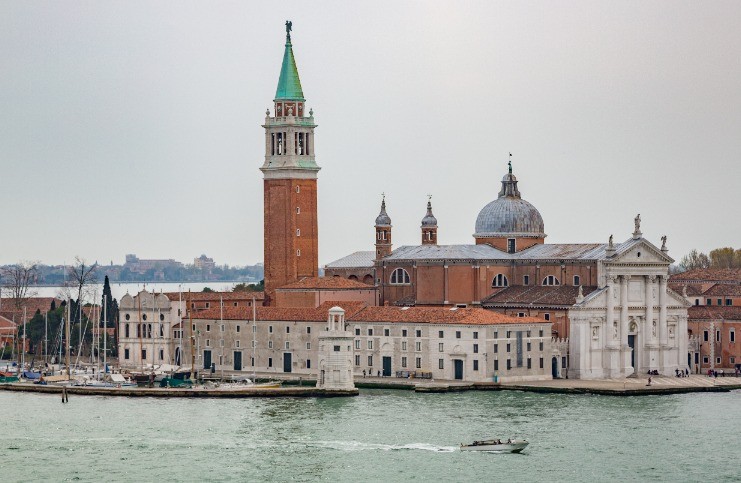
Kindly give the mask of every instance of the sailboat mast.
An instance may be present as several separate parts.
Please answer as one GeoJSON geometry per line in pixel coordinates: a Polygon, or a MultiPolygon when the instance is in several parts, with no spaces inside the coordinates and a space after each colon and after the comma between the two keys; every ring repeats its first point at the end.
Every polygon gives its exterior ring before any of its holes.
{"type": "Polygon", "coordinates": [[[108,323],[107,316],[107,295],[104,295],[103,320],[104,318],[103,341],[103,365],[104,373],[107,373],[107,327],[108,323]]]}
{"type": "Polygon", "coordinates": [[[70,307],[71,303],[71,300],[68,296],[67,307],[67,319],[65,327],[65,335],[66,341],[65,343],[67,375],[68,376],[67,380],[69,381],[71,376],[70,365],[70,340],[71,334],[70,325],[71,325],[70,321],[71,311],[70,307]]]}
{"type": "MultiPolygon", "coordinates": [[[[195,352],[194,348],[195,338],[192,322],[192,307],[188,306],[189,321],[189,325],[191,348],[190,347],[191,357],[191,380],[193,380],[195,375],[195,352]]],[[[188,304],[190,305],[191,296],[189,291],[189,300],[188,304]]]]}
{"type": "Polygon", "coordinates": [[[141,370],[142,374],[144,371],[144,361],[142,356],[143,348],[142,332],[146,329],[145,328],[142,323],[141,304],[141,292],[137,295],[138,305],[138,328],[137,332],[139,337],[139,351],[141,370]]]}
{"type": "Polygon", "coordinates": [[[25,367],[25,361],[26,335],[26,330],[27,322],[26,315],[27,317],[26,308],[24,305],[23,318],[23,338],[21,350],[21,358],[22,364],[21,369],[22,371],[25,367]]]}
{"type": "Polygon", "coordinates": [[[45,327],[44,348],[44,356],[45,364],[48,360],[48,310],[45,314],[45,327]]]}
{"type": "Polygon", "coordinates": [[[182,367],[183,363],[183,343],[182,345],[183,337],[182,339],[184,329],[183,325],[182,308],[182,283],[179,286],[179,295],[178,314],[178,318],[180,327],[179,336],[179,355],[177,365],[182,367]]]}
{"type": "Polygon", "coordinates": [[[252,299],[253,317],[253,326],[252,331],[253,335],[252,348],[252,356],[253,378],[253,382],[255,382],[256,374],[256,330],[256,300],[254,295],[252,299]]]}

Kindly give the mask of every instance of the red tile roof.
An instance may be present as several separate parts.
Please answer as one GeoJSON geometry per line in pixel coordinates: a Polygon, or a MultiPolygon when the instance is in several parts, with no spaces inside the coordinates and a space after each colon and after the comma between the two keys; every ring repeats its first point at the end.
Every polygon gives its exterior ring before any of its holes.
{"type": "Polygon", "coordinates": [[[677,293],[683,295],[686,286],[687,296],[718,296],[741,297],[741,285],[725,283],[714,283],[704,290],[703,289],[703,285],[707,286],[709,282],[699,283],[673,283],[669,282],[669,287],[677,293]]]}
{"type": "MultiPolygon", "coordinates": [[[[512,286],[505,288],[498,289],[491,295],[482,301],[482,304],[489,306],[512,306],[516,307],[525,306],[570,306],[575,304],[579,288],[574,286],[541,286],[512,286]]],[[[598,288],[594,286],[586,286],[582,288],[582,292],[585,297],[598,288]]]]}
{"type": "MultiPolygon", "coordinates": [[[[55,297],[31,297],[25,301],[26,313],[27,322],[31,320],[38,309],[42,314],[50,310],[52,301],[55,301],[56,307],[60,306],[63,301],[55,297]]],[[[2,298],[0,301],[2,305],[0,307],[0,315],[1,315],[11,320],[21,321],[23,317],[23,307],[18,310],[16,308],[15,299],[11,298],[2,298]]]]}
{"type": "MultiPolygon", "coordinates": [[[[298,308],[256,307],[256,316],[258,321],[300,321],[321,322],[327,320],[329,309],[337,305],[345,310],[346,320],[354,322],[407,323],[418,324],[429,323],[471,325],[506,324],[539,323],[550,323],[543,319],[531,317],[515,317],[479,308],[463,308],[453,309],[442,307],[371,307],[361,302],[326,302],[316,308],[298,308]]],[[[248,321],[252,319],[252,309],[248,307],[224,307],[223,320],[243,320],[248,321]]],[[[219,320],[221,314],[218,308],[201,311],[194,315],[194,319],[205,320],[219,320]]]]}
{"type": "Polygon", "coordinates": [[[15,323],[11,320],[1,315],[0,316],[0,331],[5,332],[12,333],[16,330],[17,324],[15,323]]]}
{"type": "Polygon", "coordinates": [[[741,283],[741,268],[720,269],[714,268],[707,268],[703,269],[690,270],[682,273],[672,275],[669,280],[672,282],[686,281],[725,282],[734,282],[741,283]]]}
{"type": "Polygon", "coordinates": [[[278,288],[279,291],[288,290],[377,290],[374,286],[356,281],[338,277],[305,277],[298,281],[278,288]]]}
{"type": "Polygon", "coordinates": [[[688,318],[690,321],[697,320],[728,320],[741,321],[741,307],[737,306],[693,306],[688,308],[688,318]]]}
{"type": "Polygon", "coordinates": [[[347,320],[357,322],[400,323],[422,324],[426,323],[439,324],[480,325],[501,324],[550,323],[543,319],[532,317],[515,317],[479,308],[462,308],[428,307],[411,307],[369,306],[351,317],[346,317],[347,320]]]}
{"type": "Polygon", "coordinates": [[[171,301],[176,301],[181,300],[185,302],[190,301],[218,301],[223,299],[225,301],[251,301],[253,297],[257,300],[261,301],[264,300],[264,292],[243,292],[165,292],[164,295],[171,301]]]}

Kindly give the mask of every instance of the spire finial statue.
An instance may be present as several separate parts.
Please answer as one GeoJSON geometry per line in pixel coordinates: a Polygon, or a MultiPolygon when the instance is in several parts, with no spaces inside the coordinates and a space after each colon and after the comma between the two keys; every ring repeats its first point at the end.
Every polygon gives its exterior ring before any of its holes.
{"type": "Polygon", "coordinates": [[[662,251],[666,251],[667,249],[666,243],[667,239],[667,236],[665,235],[664,234],[661,238],[662,243],[661,248],[662,251]]]}
{"type": "Polygon", "coordinates": [[[510,151],[509,156],[508,167],[508,171],[511,176],[512,173],[512,164],[511,159],[512,155],[510,151]]]}
{"type": "Polygon", "coordinates": [[[609,245],[608,245],[610,249],[612,249],[614,248],[613,241],[613,235],[611,234],[609,238],[609,245]]]}
{"type": "Polygon", "coordinates": [[[286,30],[286,38],[289,43],[291,40],[290,31],[291,33],[292,27],[292,23],[290,20],[286,20],[285,24],[286,30]]]}
{"type": "Polygon", "coordinates": [[[640,228],[641,221],[640,214],[636,214],[638,215],[634,218],[634,221],[635,229],[633,233],[633,238],[635,239],[639,239],[642,235],[640,228]]]}

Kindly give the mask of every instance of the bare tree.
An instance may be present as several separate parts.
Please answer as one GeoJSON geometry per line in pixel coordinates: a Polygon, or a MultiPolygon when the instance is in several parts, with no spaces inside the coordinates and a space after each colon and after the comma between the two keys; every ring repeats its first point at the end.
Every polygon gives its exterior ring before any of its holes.
{"type": "Polygon", "coordinates": [[[696,269],[707,268],[711,265],[709,257],[705,253],[699,252],[694,248],[690,253],[681,258],[680,265],[685,270],[691,270],[696,269]]]}
{"type": "Polygon", "coordinates": [[[90,265],[87,264],[86,260],[78,256],[75,259],[75,265],[69,267],[68,273],[70,278],[69,282],[68,282],[70,289],[77,291],[77,303],[81,308],[83,304],[83,296],[88,295],[89,285],[96,283],[97,282],[96,273],[98,266],[97,262],[90,265]]]}
{"type": "MultiPolygon", "coordinates": [[[[24,261],[16,264],[0,268],[0,309],[2,309],[3,292],[9,300],[14,315],[13,318],[19,321],[17,326],[19,331],[27,321],[22,319],[23,317],[22,312],[28,301],[28,299],[36,295],[36,290],[31,287],[31,283],[35,283],[38,272],[37,269],[37,262],[24,261]]],[[[17,339],[16,350],[25,350],[20,347],[20,339],[17,339]]]]}

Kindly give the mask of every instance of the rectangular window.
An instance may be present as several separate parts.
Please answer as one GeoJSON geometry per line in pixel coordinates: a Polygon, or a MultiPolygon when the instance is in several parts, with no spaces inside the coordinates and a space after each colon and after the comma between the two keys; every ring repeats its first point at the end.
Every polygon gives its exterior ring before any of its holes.
{"type": "Polygon", "coordinates": [[[725,305],[728,306],[732,306],[732,299],[728,298],[727,300],[726,298],[726,301],[725,305]]]}
{"type": "Polygon", "coordinates": [[[273,327],[271,324],[269,327],[269,333],[273,333],[273,327]]]}
{"type": "Polygon", "coordinates": [[[523,312],[519,312],[518,315],[518,317],[525,317],[525,313],[523,312]]]}
{"type": "Polygon", "coordinates": [[[146,349],[142,349],[141,352],[141,357],[142,359],[146,359],[147,355],[147,353],[146,349]]]}
{"type": "Polygon", "coordinates": [[[224,347],[224,340],[222,339],[220,339],[220,347],[224,347]]]}
{"type": "Polygon", "coordinates": [[[290,348],[290,343],[289,341],[285,341],[285,350],[289,350],[290,348]]]}
{"type": "Polygon", "coordinates": [[[241,341],[237,340],[235,342],[235,347],[238,348],[240,347],[240,342],[241,341]]]}
{"type": "Polygon", "coordinates": [[[529,358],[527,358],[527,369],[531,369],[532,367],[531,363],[531,359],[529,358]]]}
{"type": "Polygon", "coordinates": [[[419,357],[417,357],[415,363],[416,368],[421,368],[421,358],[419,357]]]}
{"type": "Polygon", "coordinates": [[[700,301],[701,300],[697,299],[695,301],[695,306],[699,306],[700,305],[700,301]]]}
{"type": "Polygon", "coordinates": [[[439,369],[444,369],[444,359],[439,359],[439,369]]]}
{"type": "Polygon", "coordinates": [[[523,278],[523,285],[527,286],[528,284],[529,286],[529,277],[528,275],[524,275],[523,278]]]}
{"type": "Polygon", "coordinates": [[[716,365],[721,365],[722,360],[721,357],[717,357],[716,360],[716,365]]]}
{"type": "Polygon", "coordinates": [[[402,341],[402,350],[407,350],[407,343],[406,341],[402,341]]]}
{"type": "Polygon", "coordinates": [[[494,331],[493,336],[494,339],[498,339],[498,331],[494,331]]]}
{"type": "Polygon", "coordinates": [[[402,357],[401,360],[401,366],[402,368],[406,368],[407,366],[407,357],[402,357]]]}
{"type": "Polygon", "coordinates": [[[252,328],[252,332],[255,333],[256,333],[256,325],[253,325],[252,328]]]}
{"type": "Polygon", "coordinates": [[[493,351],[494,353],[498,353],[498,345],[496,342],[493,347],[493,351]]]}
{"type": "Polygon", "coordinates": [[[477,353],[479,352],[479,348],[478,344],[473,344],[473,353],[477,353]]]}
{"type": "Polygon", "coordinates": [[[510,239],[507,239],[507,249],[508,253],[515,253],[516,251],[516,239],[512,238],[508,238],[510,239]]]}
{"type": "Polygon", "coordinates": [[[311,333],[311,328],[312,327],[308,326],[306,328],[306,333],[309,334],[311,333]]]}
{"type": "Polygon", "coordinates": [[[732,356],[730,358],[730,364],[735,364],[735,358],[736,357],[732,356]]]}
{"type": "Polygon", "coordinates": [[[368,350],[372,350],[373,348],[373,342],[372,340],[368,340],[367,342],[367,346],[368,350]]]}
{"type": "Polygon", "coordinates": [[[373,356],[368,356],[368,366],[371,367],[372,367],[373,363],[373,356]]]}
{"type": "Polygon", "coordinates": [[[371,328],[370,327],[367,331],[368,336],[372,336],[373,334],[373,329],[371,328]]]}
{"type": "Polygon", "coordinates": [[[129,349],[125,349],[124,353],[125,357],[125,359],[129,359],[130,357],[130,351],[129,349]]]}
{"type": "Polygon", "coordinates": [[[531,337],[531,332],[532,331],[528,330],[526,332],[526,337],[529,337],[527,338],[531,337]]]}
{"type": "Polygon", "coordinates": [[[716,330],[716,342],[721,342],[721,332],[720,330],[716,330]]]}
{"type": "Polygon", "coordinates": [[[272,358],[268,358],[268,367],[272,368],[273,366],[273,360],[272,358]]]}
{"type": "Polygon", "coordinates": [[[456,338],[459,339],[461,338],[461,331],[456,331],[456,338]]]}
{"type": "Polygon", "coordinates": [[[417,338],[422,337],[422,331],[420,330],[416,330],[416,336],[417,338]]]}
{"type": "Polygon", "coordinates": [[[255,365],[255,358],[253,357],[251,357],[251,366],[254,367],[255,365]]]}
{"type": "Polygon", "coordinates": [[[407,329],[402,329],[402,337],[407,337],[407,329]]]}
{"type": "Polygon", "coordinates": [[[539,351],[543,352],[544,345],[543,341],[540,341],[539,344],[539,351]]]}
{"type": "Polygon", "coordinates": [[[417,351],[421,351],[421,342],[416,342],[415,345],[415,350],[417,351]]]}
{"type": "Polygon", "coordinates": [[[479,332],[475,331],[473,333],[473,339],[478,339],[478,333],[479,332]]]}
{"type": "Polygon", "coordinates": [[[573,285],[575,286],[579,286],[580,284],[580,276],[576,275],[575,274],[573,278],[574,282],[573,285]]]}
{"type": "Polygon", "coordinates": [[[507,370],[511,370],[511,360],[509,359],[507,359],[507,362],[506,366],[507,370]]]}
{"type": "Polygon", "coordinates": [[[703,332],[703,340],[704,342],[708,342],[709,340],[709,331],[705,330],[703,332]]]}
{"type": "Polygon", "coordinates": [[[438,337],[440,338],[444,338],[444,331],[439,331],[438,333],[438,337]]]}
{"type": "Polygon", "coordinates": [[[479,361],[477,360],[473,360],[473,369],[474,371],[478,371],[479,369],[479,361]]]}
{"type": "Polygon", "coordinates": [[[444,352],[444,343],[439,343],[439,352],[444,352]]]}
{"type": "Polygon", "coordinates": [[[512,344],[508,343],[506,345],[506,351],[507,353],[511,352],[511,345],[512,344]]]}
{"type": "Polygon", "coordinates": [[[306,362],[306,368],[309,369],[311,368],[311,361],[307,359],[306,362]]]}
{"type": "Polygon", "coordinates": [[[529,353],[531,350],[531,342],[527,342],[526,347],[526,349],[529,353]]]}
{"type": "Polygon", "coordinates": [[[506,331],[506,338],[509,339],[511,338],[511,331],[506,331]]]}
{"type": "Polygon", "coordinates": [[[706,305],[712,305],[712,299],[708,298],[707,300],[706,298],[706,305]]]}
{"type": "Polygon", "coordinates": [[[210,332],[210,326],[211,328],[210,324],[207,324],[206,327],[206,332],[210,332]]]}
{"type": "Polygon", "coordinates": [[[717,301],[717,305],[720,305],[718,306],[722,305],[722,299],[718,298],[717,301]]]}
{"type": "MultiPolygon", "coordinates": [[[[540,329],[539,332],[539,337],[543,337],[544,336],[544,332],[543,329],[540,329]]],[[[547,313],[546,315],[548,315],[547,313]]],[[[548,320],[547,318],[546,320],[548,320]]]]}
{"type": "Polygon", "coordinates": [[[286,332],[287,334],[290,333],[290,327],[288,326],[286,326],[286,332]]]}
{"type": "Polygon", "coordinates": [[[206,308],[210,308],[210,303],[208,302],[206,302],[205,305],[206,308]]]}
{"type": "Polygon", "coordinates": [[[206,347],[209,347],[210,345],[210,339],[206,339],[205,343],[206,342],[205,346],[206,344],[206,347]]]}
{"type": "Polygon", "coordinates": [[[272,349],[273,347],[273,341],[269,341],[268,346],[269,349],[272,349]]]}
{"type": "Polygon", "coordinates": [[[311,350],[311,343],[309,342],[306,343],[306,348],[307,350],[311,350]]]}
{"type": "Polygon", "coordinates": [[[256,341],[254,340],[251,342],[252,348],[256,348],[256,341]]]}
{"type": "Polygon", "coordinates": [[[359,340],[355,340],[355,349],[356,349],[360,350],[361,348],[361,341],[359,340]]]}
{"type": "Polygon", "coordinates": [[[703,356],[703,364],[708,364],[709,360],[708,356],[703,356]]]}
{"type": "Polygon", "coordinates": [[[386,329],[388,328],[384,329],[384,336],[388,337],[389,335],[390,337],[390,329],[386,329]]]}
{"type": "Polygon", "coordinates": [[[355,334],[356,336],[360,336],[361,334],[361,329],[359,328],[355,328],[355,334]]]}
{"type": "Polygon", "coordinates": [[[539,368],[542,369],[544,368],[544,359],[545,358],[541,357],[539,359],[539,368]]]}
{"type": "Polygon", "coordinates": [[[496,358],[494,361],[494,371],[499,370],[499,362],[496,358]]]}
{"type": "Polygon", "coordinates": [[[729,334],[729,339],[731,343],[734,343],[735,341],[735,329],[730,329],[729,334]]]}
{"type": "Polygon", "coordinates": [[[341,348],[341,346],[340,345],[337,345],[333,346],[333,351],[336,352],[340,352],[341,348]]]}
{"type": "Polygon", "coordinates": [[[360,365],[360,355],[355,355],[355,365],[358,366],[360,365]]]}
{"type": "Polygon", "coordinates": [[[224,332],[225,330],[225,324],[221,324],[220,329],[221,332],[224,332]]]}

